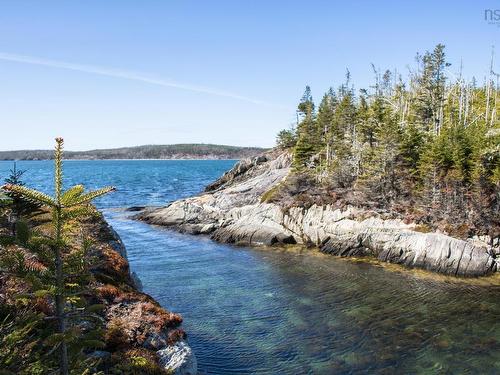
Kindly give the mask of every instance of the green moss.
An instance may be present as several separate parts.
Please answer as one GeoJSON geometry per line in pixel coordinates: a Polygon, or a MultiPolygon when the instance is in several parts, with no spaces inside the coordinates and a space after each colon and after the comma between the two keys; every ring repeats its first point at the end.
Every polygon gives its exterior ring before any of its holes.
{"type": "Polygon", "coordinates": [[[149,352],[143,349],[137,349],[137,354],[135,351],[131,351],[114,355],[112,367],[109,369],[109,373],[113,375],[156,375],[166,375],[171,373],[171,372],[160,367],[157,363],[153,352],[149,352]]]}
{"type": "Polygon", "coordinates": [[[269,203],[273,201],[273,198],[275,198],[277,194],[281,189],[282,185],[282,183],[280,183],[274,186],[263,194],[261,198],[261,203],[269,203]]]}

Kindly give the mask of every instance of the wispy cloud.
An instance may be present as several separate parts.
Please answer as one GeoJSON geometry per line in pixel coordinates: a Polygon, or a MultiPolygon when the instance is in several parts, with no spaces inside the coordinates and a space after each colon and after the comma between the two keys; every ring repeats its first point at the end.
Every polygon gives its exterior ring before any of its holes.
{"type": "Polygon", "coordinates": [[[146,74],[118,69],[73,63],[36,57],[0,52],[0,60],[28,64],[44,66],[69,70],[129,80],[142,82],[165,87],[180,89],[205,94],[231,98],[261,105],[269,105],[266,102],[229,92],[212,88],[177,82],[169,80],[151,77],[146,74]]]}

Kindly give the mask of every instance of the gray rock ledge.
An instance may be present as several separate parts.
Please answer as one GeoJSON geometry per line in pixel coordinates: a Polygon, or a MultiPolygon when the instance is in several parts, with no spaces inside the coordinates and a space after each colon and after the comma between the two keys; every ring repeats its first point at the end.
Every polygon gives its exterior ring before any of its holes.
{"type": "Polygon", "coordinates": [[[499,269],[497,256],[498,250],[484,242],[474,239],[465,241],[439,233],[422,233],[415,230],[416,224],[406,224],[400,220],[385,220],[376,216],[365,219],[367,212],[351,206],[342,210],[329,206],[313,206],[309,208],[292,207],[285,212],[276,204],[260,202],[262,195],[285,179],[290,171],[291,157],[286,153],[242,161],[198,196],[176,201],[165,207],[145,210],[135,217],[152,224],[169,226],[185,233],[210,235],[212,239],[220,242],[245,245],[313,244],[323,252],[340,256],[371,256],[383,261],[415,267],[455,276],[479,276],[491,274],[499,269]]]}

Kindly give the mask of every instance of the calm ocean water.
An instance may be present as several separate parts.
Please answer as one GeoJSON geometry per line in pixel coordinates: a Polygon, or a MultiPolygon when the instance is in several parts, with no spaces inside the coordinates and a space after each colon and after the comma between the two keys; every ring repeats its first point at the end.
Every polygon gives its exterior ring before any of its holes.
{"type": "MultiPolygon", "coordinates": [[[[89,188],[111,185],[118,187],[117,192],[98,201],[98,206],[120,235],[127,247],[131,267],[141,278],[145,290],[167,308],[182,314],[191,345],[197,356],[201,373],[214,374],[500,374],[500,288],[496,286],[469,285],[444,278],[422,277],[414,272],[398,272],[375,265],[344,260],[303,249],[285,250],[268,250],[229,246],[215,243],[206,238],[179,234],[169,230],[130,220],[123,208],[139,205],[162,205],[170,201],[195,194],[233,165],[235,161],[66,161],[65,176],[68,185],[83,183],[89,188]]],[[[47,161],[18,162],[18,168],[27,169],[25,180],[30,186],[50,192],[52,181],[52,163],[47,161]]],[[[0,162],[0,179],[4,179],[12,162],[0,162]]]]}

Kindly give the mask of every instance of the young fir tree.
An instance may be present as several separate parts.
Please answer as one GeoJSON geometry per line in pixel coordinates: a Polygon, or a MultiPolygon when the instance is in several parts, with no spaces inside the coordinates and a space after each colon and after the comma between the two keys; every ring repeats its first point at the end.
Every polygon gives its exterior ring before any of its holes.
{"type": "MultiPolygon", "coordinates": [[[[9,192],[5,195],[10,198],[10,202],[11,212],[9,216],[9,223],[10,221],[12,235],[15,236],[16,234],[16,230],[17,222],[22,219],[29,215],[33,215],[39,212],[39,205],[22,199],[17,193],[9,192]]],[[[14,162],[13,167],[10,171],[9,176],[3,181],[7,184],[13,185],[24,186],[25,184],[22,179],[23,175],[25,174],[26,170],[21,170],[17,169],[17,164],[18,163],[14,162]]]]}
{"type": "Polygon", "coordinates": [[[27,270],[21,266],[21,271],[26,271],[29,275],[37,296],[52,296],[55,304],[55,311],[54,318],[57,323],[55,332],[45,340],[58,348],[59,358],[59,370],[61,375],[68,375],[70,370],[74,366],[78,368],[82,359],[78,357],[87,341],[91,346],[100,345],[92,331],[87,337],[81,337],[81,329],[77,328],[82,318],[81,313],[86,314],[84,319],[91,319],[94,307],[85,305],[85,301],[82,294],[89,275],[84,256],[89,247],[84,243],[80,249],[75,249],[71,242],[71,237],[79,221],[95,212],[91,202],[96,198],[113,191],[113,186],[85,193],[83,185],[77,185],[63,192],[63,138],[57,138],[54,156],[55,165],[54,196],[50,196],[44,193],[20,185],[6,184],[1,188],[6,192],[15,194],[26,201],[42,206],[50,211],[52,219],[50,232],[38,237],[33,246],[37,248],[39,257],[47,261],[47,265],[39,266],[27,270]],[[68,355],[69,348],[74,357],[68,355]]]}

